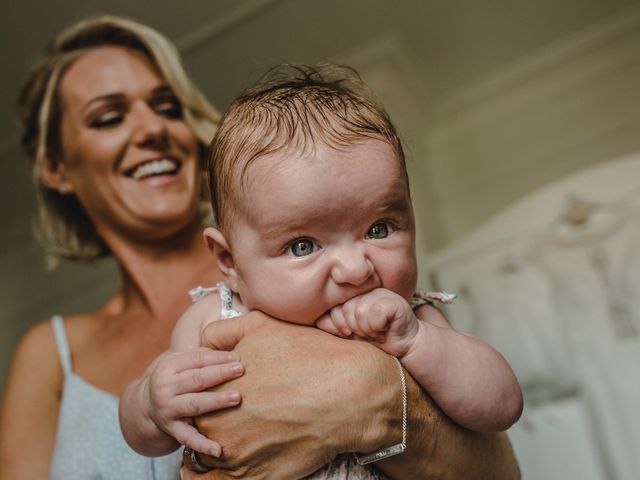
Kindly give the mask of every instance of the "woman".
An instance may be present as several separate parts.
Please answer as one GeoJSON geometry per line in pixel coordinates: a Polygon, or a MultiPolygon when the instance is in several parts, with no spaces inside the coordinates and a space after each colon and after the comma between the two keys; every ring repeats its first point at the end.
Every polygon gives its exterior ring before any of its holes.
{"type": "MultiPolygon", "coordinates": [[[[173,46],[159,33],[135,22],[113,17],[102,17],[75,24],[59,36],[49,57],[34,71],[21,96],[24,125],[23,145],[32,158],[41,233],[51,256],[87,260],[112,254],[120,266],[122,288],[98,311],[40,323],[27,334],[17,348],[5,391],[1,426],[0,477],[16,479],[51,478],[176,478],[180,462],[179,455],[152,459],[138,456],[126,447],[119,430],[116,404],[126,385],[166,348],[175,321],[190,302],[186,293],[194,285],[213,285],[221,278],[201,239],[201,154],[215,127],[217,113],[188,80],[173,46]]],[[[261,415],[242,407],[226,410],[231,413],[222,443],[230,453],[210,476],[240,469],[246,478],[256,475],[282,478],[313,469],[343,450],[371,451],[398,442],[400,417],[398,371],[387,357],[356,344],[346,352],[341,341],[328,335],[308,340],[306,332],[286,330],[290,327],[255,313],[240,319],[235,325],[243,334],[234,333],[243,362],[253,365],[236,388],[258,388],[271,392],[260,404],[261,415]],[[318,342],[339,343],[321,395],[316,394],[318,370],[327,371],[326,359],[314,349],[318,342]],[[315,411],[284,407],[278,391],[305,398],[313,394],[315,411]],[[341,400],[348,394],[358,408],[349,413],[347,426],[341,400]],[[295,391],[281,389],[283,372],[297,380],[295,391]],[[345,375],[344,365],[359,365],[358,375],[345,375]]],[[[451,462],[456,449],[463,451],[456,470],[446,471],[453,479],[467,472],[498,472],[492,478],[513,478],[518,472],[507,442],[501,436],[475,437],[448,424],[410,382],[410,419],[429,434],[410,437],[409,451],[380,465],[392,475],[404,479],[420,469],[434,472],[451,462]]],[[[233,378],[227,355],[201,351],[202,362],[208,366],[206,379],[192,379],[210,387],[233,378]]]]}

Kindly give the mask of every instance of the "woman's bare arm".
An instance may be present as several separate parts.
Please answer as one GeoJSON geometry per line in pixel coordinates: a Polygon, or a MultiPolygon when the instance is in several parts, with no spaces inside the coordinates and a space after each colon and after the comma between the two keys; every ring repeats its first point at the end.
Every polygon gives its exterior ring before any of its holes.
{"type": "Polygon", "coordinates": [[[15,353],[5,387],[0,416],[0,478],[16,480],[42,478],[48,478],[56,433],[63,376],[50,322],[44,322],[31,329],[20,342],[15,353]]]}
{"type": "MultiPolygon", "coordinates": [[[[255,312],[242,317],[213,324],[205,331],[205,338],[214,348],[229,349],[235,345],[245,367],[245,375],[218,388],[239,390],[244,400],[240,407],[217,412],[198,418],[197,425],[202,432],[217,439],[223,447],[223,459],[204,458],[216,470],[200,476],[184,471],[184,478],[226,479],[231,478],[262,478],[297,479],[309,474],[341,453],[352,451],[371,452],[399,442],[401,438],[401,391],[397,365],[387,354],[364,342],[341,339],[312,328],[284,323],[255,312]]],[[[436,478],[440,479],[485,478],[512,480],[519,478],[518,468],[506,437],[499,434],[477,434],[461,428],[449,421],[412,380],[408,379],[410,427],[407,452],[376,464],[393,478],[436,478]]]]}

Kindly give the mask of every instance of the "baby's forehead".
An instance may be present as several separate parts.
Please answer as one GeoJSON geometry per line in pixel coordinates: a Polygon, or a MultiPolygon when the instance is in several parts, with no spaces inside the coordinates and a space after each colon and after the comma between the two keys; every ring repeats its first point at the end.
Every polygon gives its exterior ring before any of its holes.
{"type": "Polygon", "coordinates": [[[397,177],[390,177],[390,181],[399,178],[406,180],[407,176],[404,163],[390,144],[383,140],[375,138],[365,138],[342,145],[331,145],[323,142],[307,143],[303,145],[289,145],[264,155],[257,155],[250,159],[238,162],[233,178],[240,180],[234,185],[246,194],[251,194],[251,187],[254,182],[262,183],[283,175],[292,175],[294,171],[304,174],[305,167],[309,167],[317,175],[340,175],[341,165],[346,166],[346,162],[359,161],[361,168],[373,168],[381,163],[394,167],[397,173],[397,177]]]}
{"type": "Polygon", "coordinates": [[[272,209],[304,215],[308,211],[322,219],[322,211],[331,210],[330,205],[341,204],[350,211],[352,206],[360,205],[364,208],[392,208],[396,210],[411,210],[409,190],[405,171],[393,148],[385,142],[373,140],[336,149],[331,146],[324,146],[311,151],[298,151],[291,149],[257,157],[243,169],[242,178],[238,177],[232,190],[234,217],[241,216],[252,222],[260,221],[255,215],[267,205],[272,209]]]}

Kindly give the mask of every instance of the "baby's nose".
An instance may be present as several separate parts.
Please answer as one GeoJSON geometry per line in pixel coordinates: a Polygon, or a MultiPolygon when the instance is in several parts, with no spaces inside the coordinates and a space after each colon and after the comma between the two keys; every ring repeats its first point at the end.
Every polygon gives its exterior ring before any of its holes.
{"type": "Polygon", "coordinates": [[[374,268],[371,261],[364,252],[357,248],[350,248],[348,249],[342,249],[335,255],[334,264],[332,270],[332,276],[335,282],[339,284],[349,284],[355,286],[363,285],[371,277],[374,272],[374,268]]]}

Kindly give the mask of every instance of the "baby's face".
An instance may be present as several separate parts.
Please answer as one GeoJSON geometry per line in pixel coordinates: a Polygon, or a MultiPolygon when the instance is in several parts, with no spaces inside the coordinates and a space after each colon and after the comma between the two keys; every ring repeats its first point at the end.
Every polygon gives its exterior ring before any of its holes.
{"type": "Polygon", "coordinates": [[[251,309],[258,309],[277,318],[301,324],[311,324],[329,309],[350,299],[379,287],[387,288],[409,299],[415,288],[416,278],[415,233],[413,213],[405,178],[393,149],[384,141],[368,139],[338,150],[321,145],[303,156],[291,152],[258,159],[247,169],[247,181],[240,199],[241,205],[227,234],[234,262],[231,284],[235,285],[246,306],[251,309]]]}

